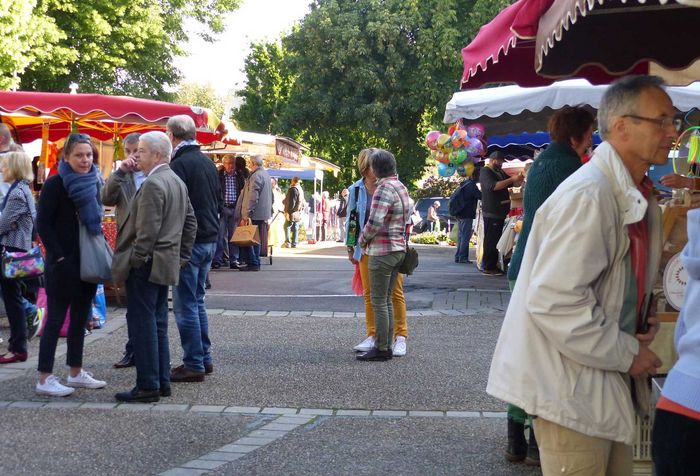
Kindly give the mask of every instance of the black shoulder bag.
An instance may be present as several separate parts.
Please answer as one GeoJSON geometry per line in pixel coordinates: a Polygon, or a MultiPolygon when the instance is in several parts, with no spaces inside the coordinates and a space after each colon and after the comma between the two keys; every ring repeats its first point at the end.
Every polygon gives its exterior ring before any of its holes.
{"type": "Polygon", "coordinates": [[[407,225],[409,213],[406,204],[404,204],[402,196],[394,186],[395,191],[399,194],[402,202],[404,221],[404,235],[406,247],[404,259],[398,269],[401,274],[407,275],[411,275],[418,265],[419,261],[417,250],[413,247],[409,246],[409,240],[408,225],[407,225]]]}

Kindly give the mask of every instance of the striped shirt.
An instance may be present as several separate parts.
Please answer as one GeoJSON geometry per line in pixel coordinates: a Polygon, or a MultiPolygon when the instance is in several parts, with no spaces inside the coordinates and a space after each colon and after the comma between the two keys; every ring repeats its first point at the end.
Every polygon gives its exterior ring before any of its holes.
{"type": "Polygon", "coordinates": [[[405,236],[406,224],[409,217],[409,199],[406,187],[398,180],[397,176],[390,176],[380,180],[373,196],[369,218],[362,231],[359,242],[361,247],[366,247],[366,254],[372,256],[381,256],[400,251],[405,251],[406,247],[405,236]]]}

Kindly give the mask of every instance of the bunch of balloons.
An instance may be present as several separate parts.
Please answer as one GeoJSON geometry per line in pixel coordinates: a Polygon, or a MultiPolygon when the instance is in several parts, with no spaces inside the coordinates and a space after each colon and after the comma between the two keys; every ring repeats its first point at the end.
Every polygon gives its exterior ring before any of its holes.
{"type": "Polygon", "coordinates": [[[485,130],[481,124],[473,124],[467,125],[459,122],[449,128],[448,133],[443,133],[435,130],[431,131],[426,135],[425,144],[431,151],[431,157],[436,160],[438,173],[441,177],[449,177],[456,173],[462,177],[471,175],[474,169],[474,164],[480,161],[486,151],[485,130]]]}

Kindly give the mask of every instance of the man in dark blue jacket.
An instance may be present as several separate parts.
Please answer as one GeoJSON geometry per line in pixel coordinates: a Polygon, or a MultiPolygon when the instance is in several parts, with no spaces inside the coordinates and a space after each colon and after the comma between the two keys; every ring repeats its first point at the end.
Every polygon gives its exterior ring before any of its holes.
{"type": "Polygon", "coordinates": [[[173,145],[173,155],[170,166],[187,186],[189,198],[197,220],[197,233],[190,261],[181,268],[178,285],[173,287],[173,301],[174,311],[183,349],[183,365],[173,368],[171,374],[171,382],[202,382],[206,373],[211,373],[213,368],[208,331],[208,318],[204,302],[206,278],[214,256],[219,229],[219,219],[223,204],[218,173],[214,163],[200,151],[200,145],[195,141],[196,129],[193,119],[185,114],[169,118],[166,127],[167,133],[173,145]]]}
{"type": "Polygon", "coordinates": [[[457,210],[454,215],[459,221],[457,250],[455,256],[455,263],[470,263],[469,256],[469,245],[472,234],[473,226],[473,221],[476,216],[477,201],[481,199],[481,193],[473,179],[474,171],[470,177],[469,175],[456,191],[459,198],[457,202],[461,204],[461,210],[457,210]]]}

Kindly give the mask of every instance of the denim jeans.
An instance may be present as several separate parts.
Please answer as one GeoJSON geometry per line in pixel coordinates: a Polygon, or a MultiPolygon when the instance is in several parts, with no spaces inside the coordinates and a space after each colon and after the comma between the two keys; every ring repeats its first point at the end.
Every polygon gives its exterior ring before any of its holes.
{"type": "Polygon", "coordinates": [[[290,244],[293,246],[297,246],[298,236],[298,222],[291,220],[285,220],[284,226],[285,234],[285,243],[290,244]]]}
{"type": "Polygon", "coordinates": [[[208,334],[208,318],[204,302],[206,278],[211,265],[216,246],[215,242],[209,243],[194,243],[191,259],[180,271],[179,284],[173,288],[173,307],[183,350],[183,362],[186,368],[197,371],[204,371],[204,365],[212,363],[210,351],[211,343],[208,334]]]}
{"type": "Polygon", "coordinates": [[[148,280],[151,272],[152,260],[138,269],[131,269],[126,282],[128,298],[126,319],[131,342],[133,346],[137,378],[136,385],[140,390],[155,390],[170,385],[170,360],[168,336],[168,286],[152,283],[148,280]]]}
{"type": "Polygon", "coordinates": [[[224,207],[222,211],[218,240],[215,255],[213,261],[224,265],[228,263],[238,262],[239,257],[239,248],[231,243],[230,240],[234,232],[238,222],[235,218],[235,212],[233,208],[224,207]]]}
{"type": "Polygon", "coordinates": [[[405,251],[397,251],[383,256],[369,256],[368,264],[370,283],[370,298],[375,317],[375,346],[380,350],[385,351],[389,349],[393,340],[393,304],[391,298],[398,272],[398,268],[405,257],[405,251]]]}
{"type": "MultiPolygon", "coordinates": [[[[261,245],[254,245],[246,248],[247,252],[246,260],[249,267],[260,267],[260,261],[261,245]]],[[[266,220],[251,220],[251,224],[259,227],[259,231],[264,226],[266,226],[266,220]]]]}
{"type": "Polygon", "coordinates": [[[54,364],[56,349],[60,331],[66,317],[67,311],[70,305],[70,318],[67,337],[67,345],[66,364],[70,367],[82,367],[85,330],[85,326],[91,314],[93,301],[96,290],[96,286],[89,288],[93,291],[83,293],[71,298],[56,297],[47,293],[47,311],[45,315],[46,323],[42,334],[39,349],[38,372],[52,373],[54,364]]]}
{"type": "Polygon", "coordinates": [[[458,242],[455,258],[456,261],[469,260],[469,245],[472,234],[472,230],[473,218],[468,218],[466,219],[459,219],[458,242]]]}

